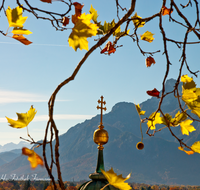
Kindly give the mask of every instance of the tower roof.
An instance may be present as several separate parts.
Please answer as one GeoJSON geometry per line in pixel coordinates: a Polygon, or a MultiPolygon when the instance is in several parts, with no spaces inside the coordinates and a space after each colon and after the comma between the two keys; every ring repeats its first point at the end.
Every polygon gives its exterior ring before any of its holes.
{"type": "MultiPolygon", "coordinates": [[[[95,130],[93,137],[94,142],[99,145],[98,148],[98,153],[97,164],[95,172],[89,175],[89,177],[91,180],[84,183],[79,187],[79,190],[99,190],[109,183],[101,171],[102,170],[100,169],[105,170],[104,168],[103,149],[104,149],[103,145],[107,143],[109,138],[108,133],[104,128],[103,123],[103,110],[107,111],[106,110],[106,107],[103,107],[103,103],[105,106],[106,102],[104,101],[103,100],[103,96],[101,96],[101,100],[97,100],[99,101],[97,102],[101,104],[101,106],[97,106],[97,109],[101,109],[101,114],[100,125],[97,127],[100,129],[95,130]]],[[[110,185],[109,185],[105,187],[104,190],[118,190],[118,189],[110,185]]]]}

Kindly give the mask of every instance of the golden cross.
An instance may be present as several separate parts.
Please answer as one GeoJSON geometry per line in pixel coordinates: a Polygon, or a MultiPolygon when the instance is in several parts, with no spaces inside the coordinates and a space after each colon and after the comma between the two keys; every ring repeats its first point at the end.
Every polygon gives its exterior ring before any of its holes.
{"type": "Polygon", "coordinates": [[[102,123],[103,117],[103,110],[107,111],[105,110],[107,110],[106,107],[103,108],[103,103],[105,106],[106,103],[107,102],[103,101],[103,98],[105,97],[101,96],[101,100],[98,100],[99,105],[101,102],[101,106],[97,106],[97,109],[101,109],[101,115],[100,126],[103,125],[103,121],[102,123]]]}

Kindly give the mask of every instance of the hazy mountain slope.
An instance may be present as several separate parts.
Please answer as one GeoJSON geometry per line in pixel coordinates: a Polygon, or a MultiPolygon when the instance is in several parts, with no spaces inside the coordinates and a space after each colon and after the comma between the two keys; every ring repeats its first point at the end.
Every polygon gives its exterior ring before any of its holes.
{"type": "MultiPolygon", "coordinates": [[[[180,145],[171,136],[167,129],[155,134],[155,137],[150,137],[144,134],[144,141],[145,148],[140,151],[136,149],[137,142],[141,140],[141,136],[139,124],[139,118],[133,103],[120,102],[113,106],[112,110],[103,116],[104,125],[109,134],[109,141],[105,146],[104,152],[105,168],[108,169],[112,166],[116,172],[126,175],[132,171],[131,181],[143,183],[152,183],[171,184],[200,185],[199,175],[200,176],[199,154],[195,154],[189,156],[176,148],[180,145]]],[[[97,146],[93,141],[93,133],[97,128],[101,117],[98,115],[89,120],[88,120],[71,128],[64,134],[60,136],[60,160],[63,177],[64,180],[73,180],[89,179],[88,175],[94,172],[96,167],[97,151],[97,146]]],[[[20,156],[13,160],[8,164],[0,165],[0,175],[5,174],[11,175],[13,173],[19,176],[22,175],[38,175],[38,177],[48,177],[48,176],[44,168],[42,170],[39,166],[36,170],[31,170],[26,156],[20,156]]],[[[147,116],[157,109],[157,104],[154,104],[160,100],[156,98],[151,98],[141,104],[142,109],[146,111],[147,116]]],[[[174,113],[178,106],[173,96],[169,96],[163,104],[163,110],[174,113]]],[[[192,143],[195,141],[200,140],[200,126],[194,123],[195,128],[197,128],[197,133],[191,133],[191,135],[187,137],[185,135],[187,142],[192,143]]],[[[169,90],[175,81],[170,79],[165,89],[169,90]]],[[[178,126],[172,129],[177,135],[182,136],[178,126]]],[[[42,155],[42,148],[35,149],[38,154],[42,155]]],[[[147,128],[146,124],[142,124],[142,126],[144,133],[147,128]]],[[[47,157],[50,158],[49,148],[47,150],[47,157]]]]}

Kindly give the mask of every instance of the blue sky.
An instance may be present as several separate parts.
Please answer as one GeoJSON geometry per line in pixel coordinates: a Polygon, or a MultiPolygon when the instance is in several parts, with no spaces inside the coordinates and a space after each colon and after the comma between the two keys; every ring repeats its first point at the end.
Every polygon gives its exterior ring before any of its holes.
{"type": "MultiPolygon", "coordinates": [[[[86,52],[85,50],[75,52],[68,44],[68,37],[71,32],[71,29],[62,32],[56,31],[49,22],[37,19],[25,11],[22,16],[28,16],[27,22],[23,26],[34,33],[26,37],[33,42],[30,46],[26,46],[11,38],[0,35],[1,68],[0,73],[0,125],[1,129],[0,138],[0,146],[9,142],[19,143],[19,136],[27,138],[26,128],[22,129],[15,129],[8,126],[5,116],[16,119],[16,112],[21,113],[26,113],[32,104],[37,110],[36,118],[29,125],[29,131],[34,140],[39,140],[43,139],[47,120],[48,110],[47,102],[50,96],[58,84],[70,76],[78,63],[82,58],[86,52]]],[[[100,54],[100,49],[98,49],[87,59],[74,80],[61,89],[57,97],[54,111],[56,124],[59,130],[59,135],[65,133],[68,129],[76,124],[93,117],[100,112],[96,109],[98,99],[102,94],[105,98],[107,110],[107,114],[115,104],[122,101],[140,103],[150,98],[145,92],[154,88],[161,90],[161,86],[166,67],[165,57],[163,53],[162,37],[158,25],[158,18],[138,29],[138,34],[142,34],[148,30],[155,34],[154,36],[155,40],[151,43],[140,41],[140,44],[144,51],[156,51],[160,49],[162,53],[157,53],[153,56],[157,63],[148,69],[145,64],[145,58],[148,56],[143,56],[138,49],[136,44],[128,36],[119,41],[117,45],[124,45],[116,50],[115,54],[107,55],[100,54]]],[[[82,12],[89,13],[91,4],[99,13],[98,21],[105,21],[110,22],[114,19],[117,21],[115,1],[104,1],[84,0],[79,2],[85,5],[82,12]]],[[[161,1],[150,0],[140,0],[136,5],[136,11],[138,15],[144,18],[158,12],[161,6],[161,1]]],[[[171,64],[170,71],[168,79],[172,78],[176,79],[179,71],[181,51],[175,44],[168,43],[171,64]]],[[[187,46],[187,60],[192,71],[196,71],[200,69],[199,62],[199,57],[200,44],[187,46]]],[[[166,30],[168,38],[174,38],[181,41],[184,36],[185,29],[176,25],[168,20],[168,16],[164,16],[163,20],[166,30]]],[[[44,3],[35,0],[33,6],[63,12],[66,10],[58,0],[50,4],[44,3]]],[[[194,23],[194,9],[190,7],[182,12],[189,17],[189,21],[194,23]]],[[[8,27],[7,19],[2,11],[0,20],[1,24],[1,30],[6,31],[8,27]]],[[[12,1],[7,1],[6,8],[9,6],[14,9],[17,5],[12,1]]],[[[129,7],[130,1],[119,1],[123,7],[129,7]]],[[[197,39],[191,32],[189,35],[189,41],[196,41],[197,39]]],[[[89,47],[95,44],[94,40],[98,37],[94,37],[89,40],[89,47]]],[[[200,86],[200,79],[195,77],[194,81],[200,86]]],[[[184,67],[183,74],[191,75],[184,67]]],[[[173,15],[177,19],[177,14],[174,10],[173,15]]],[[[187,3],[187,0],[183,0],[182,3],[187,3]]],[[[70,14],[74,14],[74,8],[70,14]]],[[[69,28],[74,27],[69,24],[69,28]]],[[[131,25],[131,30],[135,27],[131,25]]],[[[112,37],[108,40],[113,41],[112,37]]]]}

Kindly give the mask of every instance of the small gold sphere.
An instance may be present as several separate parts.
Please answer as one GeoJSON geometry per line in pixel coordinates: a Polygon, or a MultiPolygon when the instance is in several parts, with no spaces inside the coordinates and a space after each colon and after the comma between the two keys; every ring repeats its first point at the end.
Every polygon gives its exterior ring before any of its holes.
{"type": "Polygon", "coordinates": [[[138,142],[136,146],[136,147],[138,150],[142,150],[144,148],[144,144],[142,142],[138,142]]]}
{"type": "Polygon", "coordinates": [[[99,145],[103,145],[107,143],[109,138],[108,133],[106,130],[102,129],[98,129],[96,130],[95,131],[93,137],[94,142],[99,145]]]}

